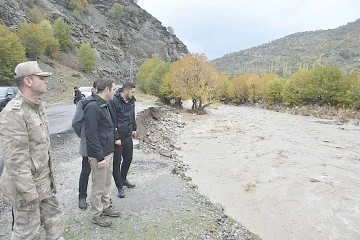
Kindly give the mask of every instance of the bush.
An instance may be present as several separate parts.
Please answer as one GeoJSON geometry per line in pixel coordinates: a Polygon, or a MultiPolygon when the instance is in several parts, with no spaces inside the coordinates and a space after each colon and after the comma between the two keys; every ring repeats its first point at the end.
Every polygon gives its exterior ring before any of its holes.
{"type": "Polygon", "coordinates": [[[316,86],[317,102],[320,105],[325,104],[332,105],[336,105],[338,102],[340,92],[342,87],[341,85],[343,81],[344,75],[338,67],[326,66],[321,66],[323,67],[318,67],[312,70],[312,79],[316,86]]]}
{"type": "Polygon", "coordinates": [[[47,41],[45,34],[43,30],[39,25],[32,23],[26,23],[19,26],[21,27],[18,30],[17,34],[19,37],[26,50],[26,54],[29,58],[33,59],[43,54],[45,50],[47,45],[46,41],[47,41]]]}
{"type": "Polygon", "coordinates": [[[264,93],[266,100],[269,104],[273,104],[282,102],[282,93],[284,84],[284,80],[278,79],[279,78],[271,80],[265,84],[265,91],[264,93]]]}
{"type": "Polygon", "coordinates": [[[70,3],[70,8],[73,10],[78,10],[80,12],[85,13],[83,12],[87,11],[88,5],[88,1],[86,0],[71,0],[70,3]]]}
{"type": "Polygon", "coordinates": [[[26,60],[25,49],[21,42],[20,38],[16,34],[11,32],[5,25],[0,24],[0,66],[1,64],[0,71],[0,85],[14,85],[14,70],[17,64],[26,60]]]}
{"type": "Polygon", "coordinates": [[[58,57],[60,52],[60,45],[58,41],[54,36],[54,31],[53,27],[49,21],[47,20],[42,20],[38,25],[43,29],[45,36],[46,40],[46,44],[45,55],[46,55],[54,59],[58,57]]]}
{"type": "Polygon", "coordinates": [[[63,20],[64,19],[60,17],[55,21],[54,26],[54,35],[55,37],[58,41],[60,45],[60,49],[63,51],[65,51],[70,50],[73,46],[73,42],[71,39],[70,35],[71,27],[63,20]]]}
{"type": "Polygon", "coordinates": [[[86,71],[92,71],[96,69],[96,55],[95,51],[91,46],[90,44],[86,43],[82,43],[77,51],[77,57],[78,57],[80,62],[83,66],[83,69],[86,71]]]}
{"type": "Polygon", "coordinates": [[[112,18],[119,18],[121,14],[124,10],[124,6],[118,3],[114,3],[110,11],[110,13],[109,13],[112,18]]]}
{"type": "Polygon", "coordinates": [[[44,19],[44,15],[43,14],[38,8],[35,7],[33,8],[29,11],[29,20],[33,23],[38,23],[42,21],[44,19]]]}
{"type": "Polygon", "coordinates": [[[348,77],[349,81],[349,85],[345,93],[345,97],[344,101],[347,107],[349,107],[355,109],[360,110],[360,75],[354,75],[348,77]]]}

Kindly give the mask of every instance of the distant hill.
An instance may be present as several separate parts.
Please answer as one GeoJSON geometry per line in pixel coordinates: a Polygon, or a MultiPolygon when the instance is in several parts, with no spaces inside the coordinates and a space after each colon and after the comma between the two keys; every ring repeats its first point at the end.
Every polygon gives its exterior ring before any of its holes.
{"type": "Polygon", "coordinates": [[[343,71],[347,73],[360,70],[360,19],[335,29],[311,31],[296,33],[268,43],[259,46],[225,55],[212,61],[219,71],[226,72],[230,74],[242,74],[248,72],[273,72],[285,77],[289,76],[300,68],[312,68],[314,64],[318,64],[339,66],[343,71]]]}

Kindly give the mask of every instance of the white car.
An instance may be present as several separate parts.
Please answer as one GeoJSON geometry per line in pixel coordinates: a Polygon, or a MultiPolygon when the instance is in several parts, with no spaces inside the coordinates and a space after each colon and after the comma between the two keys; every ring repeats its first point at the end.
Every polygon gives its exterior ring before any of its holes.
{"type": "Polygon", "coordinates": [[[85,97],[87,97],[91,95],[92,93],[92,87],[79,87],[79,91],[80,90],[82,95],[85,97]]]}

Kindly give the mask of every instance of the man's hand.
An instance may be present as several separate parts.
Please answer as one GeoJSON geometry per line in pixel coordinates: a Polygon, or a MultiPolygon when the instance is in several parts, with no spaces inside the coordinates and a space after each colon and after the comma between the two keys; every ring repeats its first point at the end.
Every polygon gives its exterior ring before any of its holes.
{"type": "Polygon", "coordinates": [[[136,138],[137,136],[137,132],[136,131],[132,131],[132,137],[136,138]]]}
{"type": "Polygon", "coordinates": [[[98,162],[98,168],[100,169],[109,167],[108,161],[107,163],[105,160],[100,161],[102,162],[98,162]]]}
{"type": "Polygon", "coordinates": [[[121,146],[121,140],[119,139],[115,141],[115,145],[121,146]]]}

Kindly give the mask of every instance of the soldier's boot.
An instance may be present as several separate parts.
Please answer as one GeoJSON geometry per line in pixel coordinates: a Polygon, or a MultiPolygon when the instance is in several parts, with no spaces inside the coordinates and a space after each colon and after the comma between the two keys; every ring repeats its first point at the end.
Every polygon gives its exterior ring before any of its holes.
{"type": "Polygon", "coordinates": [[[103,210],[102,215],[103,216],[118,217],[120,217],[120,211],[116,210],[113,206],[110,205],[109,207],[103,210]]]}
{"type": "Polygon", "coordinates": [[[102,227],[109,227],[112,223],[113,222],[109,220],[102,216],[96,216],[98,217],[93,217],[92,220],[93,223],[98,225],[102,227]]]}

